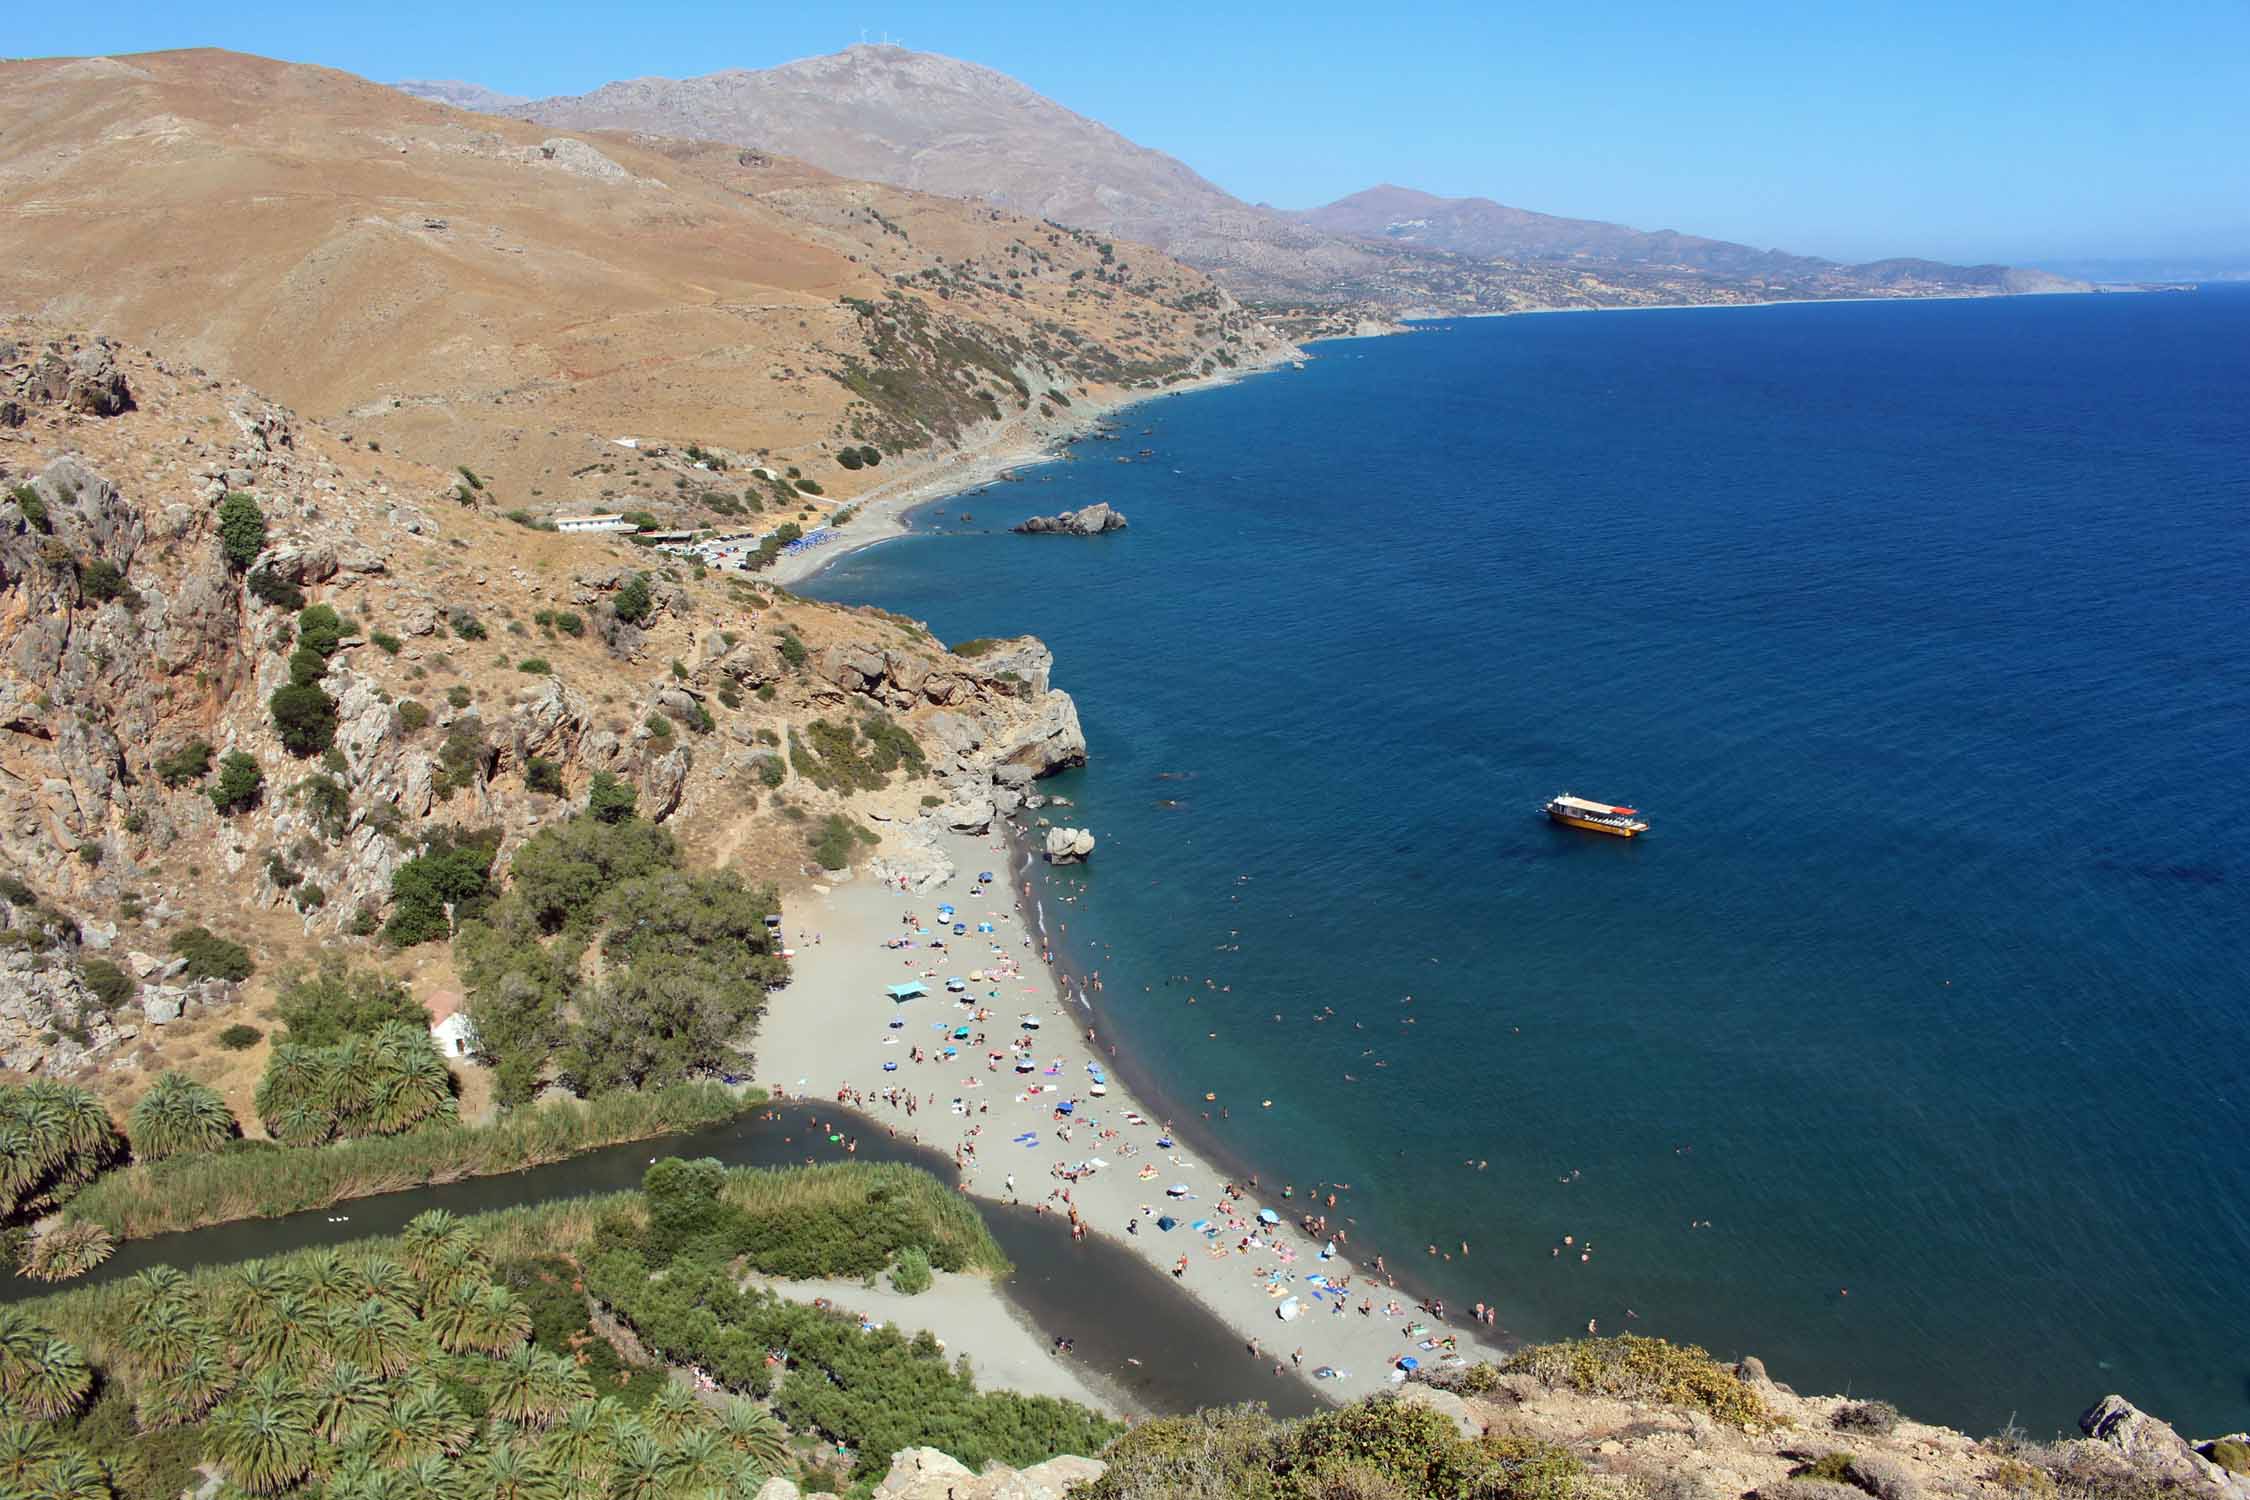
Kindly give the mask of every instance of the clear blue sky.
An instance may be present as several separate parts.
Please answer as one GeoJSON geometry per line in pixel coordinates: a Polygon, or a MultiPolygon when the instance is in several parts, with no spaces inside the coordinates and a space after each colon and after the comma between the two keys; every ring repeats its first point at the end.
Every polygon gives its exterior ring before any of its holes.
{"type": "Polygon", "coordinates": [[[2167,256],[2250,257],[2250,0],[1859,0],[1776,0],[1325,4],[1033,3],[728,4],[705,0],[527,6],[412,0],[361,9],[305,0],[114,0],[109,5],[14,5],[0,47],[18,57],[214,45],[347,69],[376,79],[460,77],[526,96],[581,91],[620,77],[765,66],[883,36],[988,65],[1187,163],[1242,198],[1301,208],[1386,180],[1557,213],[1676,229],[1853,260],[1909,252],[1957,260],[2167,256]]]}

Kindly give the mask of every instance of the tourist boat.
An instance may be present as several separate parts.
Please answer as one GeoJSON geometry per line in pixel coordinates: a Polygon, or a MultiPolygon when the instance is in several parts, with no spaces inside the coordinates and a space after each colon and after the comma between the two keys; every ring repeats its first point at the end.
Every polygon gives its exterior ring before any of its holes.
{"type": "Polygon", "coordinates": [[[1635,808],[1605,804],[1579,798],[1566,792],[1555,797],[1546,804],[1544,810],[1553,821],[1586,830],[1622,837],[1631,838],[1647,831],[1650,825],[1638,819],[1635,808]]]}

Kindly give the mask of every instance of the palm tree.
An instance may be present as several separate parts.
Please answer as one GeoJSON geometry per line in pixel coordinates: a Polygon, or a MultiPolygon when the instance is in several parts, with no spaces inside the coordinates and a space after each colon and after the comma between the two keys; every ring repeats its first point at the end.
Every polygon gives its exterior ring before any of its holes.
{"type": "Polygon", "coordinates": [[[666,1500],[671,1491],[667,1452],[645,1435],[635,1435],[620,1445],[615,1454],[615,1467],[610,1486],[611,1500],[666,1500]]]}
{"type": "Polygon", "coordinates": [[[241,1347],[245,1365],[264,1370],[301,1371],[309,1367],[320,1353],[325,1321],[318,1306],[294,1287],[274,1302],[264,1319],[248,1330],[241,1347]]]}
{"type": "Polygon", "coordinates": [[[191,1284],[186,1274],[168,1264],[159,1264],[127,1278],[120,1289],[129,1303],[138,1309],[145,1309],[156,1304],[170,1302],[185,1303],[191,1295],[191,1284]]]}
{"type": "Polygon", "coordinates": [[[173,1070],[161,1074],[134,1109],[130,1120],[132,1148],[139,1159],[152,1162],[183,1154],[215,1150],[238,1133],[238,1124],[220,1093],[173,1070]]]}
{"type": "Polygon", "coordinates": [[[92,1374],[78,1348],[59,1338],[49,1336],[15,1370],[16,1377],[8,1393],[12,1405],[36,1418],[52,1420],[75,1412],[92,1388],[92,1374]]]}
{"type": "Polygon", "coordinates": [[[526,1344],[488,1366],[485,1390],[490,1417],[525,1427],[544,1425],[553,1415],[544,1397],[539,1350],[526,1344]]]}
{"type": "Polygon", "coordinates": [[[474,1248],[465,1237],[438,1248],[421,1274],[426,1288],[425,1307],[456,1297],[463,1297],[486,1284],[488,1270],[474,1248]]]}
{"type": "Polygon", "coordinates": [[[359,1282],[359,1296],[381,1298],[409,1308],[418,1302],[418,1288],[413,1278],[398,1261],[380,1252],[370,1251],[360,1255],[349,1263],[359,1282]]]}
{"type": "Polygon", "coordinates": [[[492,1284],[479,1291],[470,1301],[470,1315],[465,1333],[468,1348],[496,1355],[522,1344],[530,1335],[531,1321],[528,1309],[506,1288],[492,1284]]]}
{"type": "Polygon", "coordinates": [[[426,1276],[436,1255],[445,1247],[466,1242],[466,1232],[459,1219],[445,1209],[428,1210],[411,1220],[399,1236],[401,1258],[407,1270],[416,1277],[426,1276]]]}
{"type": "Polygon", "coordinates": [[[611,1433],[618,1407],[613,1397],[573,1406],[562,1413],[540,1443],[540,1451],[557,1473],[577,1478],[606,1480],[611,1456],[611,1433]]]}
{"type": "Polygon", "coordinates": [[[199,1350],[215,1345],[215,1332],[184,1301],[166,1299],[139,1304],[129,1322],[128,1353],[144,1377],[160,1377],[175,1371],[199,1350]]]}
{"type": "Polygon", "coordinates": [[[549,1353],[530,1346],[537,1364],[538,1406],[547,1413],[546,1421],[581,1403],[591,1402],[594,1397],[592,1379],[570,1355],[549,1353]]]}
{"type": "Polygon", "coordinates": [[[243,1337],[269,1319],[275,1306],[285,1297],[296,1290],[296,1279],[276,1261],[262,1260],[248,1263],[233,1273],[223,1295],[222,1331],[232,1336],[243,1337]]]}
{"type": "Polygon", "coordinates": [[[720,1414],[720,1431],[737,1453],[764,1474],[778,1474],[785,1462],[787,1450],[787,1431],[771,1412],[754,1401],[738,1397],[730,1400],[720,1414]]]}
{"type": "Polygon", "coordinates": [[[59,1281],[83,1274],[108,1259],[115,1249],[115,1239],[101,1224],[83,1220],[66,1220],[37,1235],[32,1241],[19,1269],[20,1274],[38,1280],[59,1281]]]}
{"type": "Polygon", "coordinates": [[[393,1491],[394,1472],[382,1466],[362,1446],[347,1450],[335,1461],[321,1488],[321,1500],[396,1500],[393,1491]]]}
{"type": "Polygon", "coordinates": [[[330,1444],[347,1444],[359,1430],[373,1422],[388,1406],[387,1394],[380,1378],[363,1367],[346,1361],[333,1365],[311,1391],[311,1421],[316,1434],[330,1444]]]}
{"type": "Polygon", "coordinates": [[[349,1362],[385,1378],[398,1375],[411,1366],[424,1345],[421,1329],[400,1306],[372,1296],[354,1306],[333,1309],[325,1320],[324,1341],[332,1359],[349,1362]]]}
{"type": "Polygon", "coordinates": [[[30,1474],[20,1493],[24,1500],[112,1500],[113,1493],[107,1476],[99,1465],[82,1450],[67,1447],[57,1456],[30,1474]]]}
{"type": "Polygon", "coordinates": [[[533,1447],[518,1443],[495,1443],[479,1454],[469,1467],[476,1500],[560,1500],[564,1487],[560,1478],[533,1447]]]}
{"type": "Polygon", "coordinates": [[[142,1388],[136,1399],[136,1419],[144,1429],[181,1425],[201,1419],[230,1388],[234,1373],[214,1342],[195,1351],[176,1369],[142,1388]]]}
{"type": "Polygon", "coordinates": [[[420,1458],[405,1466],[394,1478],[390,1492],[400,1500],[469,1500],[473,1493],[471,1477],[464,1468],[441,1455],[433,1455],[420,1458]]]}
{"type": "Polygon", "coordinates": [[[417,1386],[404,1394],[367,1428],[371,1449],[386,1466],[399,1469],[418,1460],[442,1456],[463,1447],[471,1435],[471,1425],[447,1395],[433,1386],[417,1386]]]}
{"type": "Polygon", "coordinates": [[[697,1490],[724,1485],[740,1465],[740,1460],[720,1434],[706,1428],[689,1431],[667,1450],[666,1459],[674,1492],[697,1490]]]}
{"type": "Polygon", "coordinates": [[[359,1276],[337,1251],[322,1247],[298,1262],[297,1273],[306,1296],[324,1308],[356,1302],[363,1295],[359,1276]]]}
{"type": "Polygon", "coordinates": [[[26,1368],[53,1335],[52,1331],[12,1305],[0,1305],[0,1397],[13,1398],[26,1368]]]}
{"type": "Polygon", "coordinates": [[[0,1417],[0,1489],[10,1493],[27,1482],[30,1475],[60,1455],[65,1450],[61,1440],[44,1424],[11,1416],[0,1417]]]}
{"type": "Polygon", "coordinates": [[[316,1444],[304,1403],[271,1372],[256,1377],[241,1393],[217,1410],[206,1430],[211,1458],[234,1484],[253,1494],[269,1494],[293,1484],[310,1469],[316,1444]]]}
{"type": "Polygon", "coordinates": [[[299,1043],[281,1042],[274,1047],[253,1097],[254,1106],[272,1134],[274,1122],[285,1109],[307,1103],[321,1103],[325,1069],[324,1060],[319,1050],[299,1043]]]}
{"type": "Polygon", "coordinates": [[[641,1412],[641,1422],[659,1443],[677,1444],[684,1436],[709,1426],[710,1413],[686,1386],[669,1382],[650,1399],[641,1412]]]}

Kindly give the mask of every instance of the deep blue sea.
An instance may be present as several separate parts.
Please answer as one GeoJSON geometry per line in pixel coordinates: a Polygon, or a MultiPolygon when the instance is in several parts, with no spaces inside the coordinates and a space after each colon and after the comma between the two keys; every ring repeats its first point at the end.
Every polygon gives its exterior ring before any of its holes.
{"type": "Polygon", "coordinates": [[[1112,1035],[1268,1183],[1344,1182],[1354,1239],[1455,1302],[1491,1298],[1522,1337],[1638,1330],[1757,1356],[1798,1389],[1868,1393],[1979,1433],[2013,1419],[2042,1436],[2112,1389],[2202,1435],[2250,1426],[2250,291],[1560,315],[1426,325],[1412,336],[1320,344],[1309,366],[1135,407],[1068,461],[922,512],[916,534],[840,562],[807,591],[922,616],[946,639],[1034,631],[1051,644],[1091,740],[1091,765],[1052,782],[1101,841],[1092,862],[1045,893],[1112,1035]],[[1632,843],[1551,827],[1537,809],[1563,788],[1640,807],[1655,831],[1632,843]],[[1131,530],[1095,540],[1008,536],[1014,520],[1100,499],[1126,511],[1131,530]]]}

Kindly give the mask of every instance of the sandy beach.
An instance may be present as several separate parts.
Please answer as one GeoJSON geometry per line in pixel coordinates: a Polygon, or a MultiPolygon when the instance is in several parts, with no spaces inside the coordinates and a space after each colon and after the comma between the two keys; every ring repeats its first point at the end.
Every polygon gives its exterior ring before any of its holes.
{"type": "Polygon", "coordinates": [[[884,1130],[952,1154],[966,1192],[1070,1217],[1160,1269],[1243,1339],[1243,1358],[1339,1401],[1367,1394],[1397,1378],[1398,1362],[1496,1357],[1464,1306],[1435,1317],[1373,1267],[1354,1264],[1345,1234],[1315,1234],[1327,1200],[1229,1181],[1141,1105],[1115,1076],[1107,1044],[1088,1035],[1093,1018],[1065,993],[1021,917],[1014,895],[1025,875],[999,835],[942,838],[958,874],[934,893],[913,896],[865,877],[813,890],[785,908],[795,974],[762,1018],[756,1045],[758,1080],[782,1094],[851,1107],[868,1130],[884,1130]],[[925,993],[897,1001],[887,992],[892,985],[919,985],[925,993]]]}

